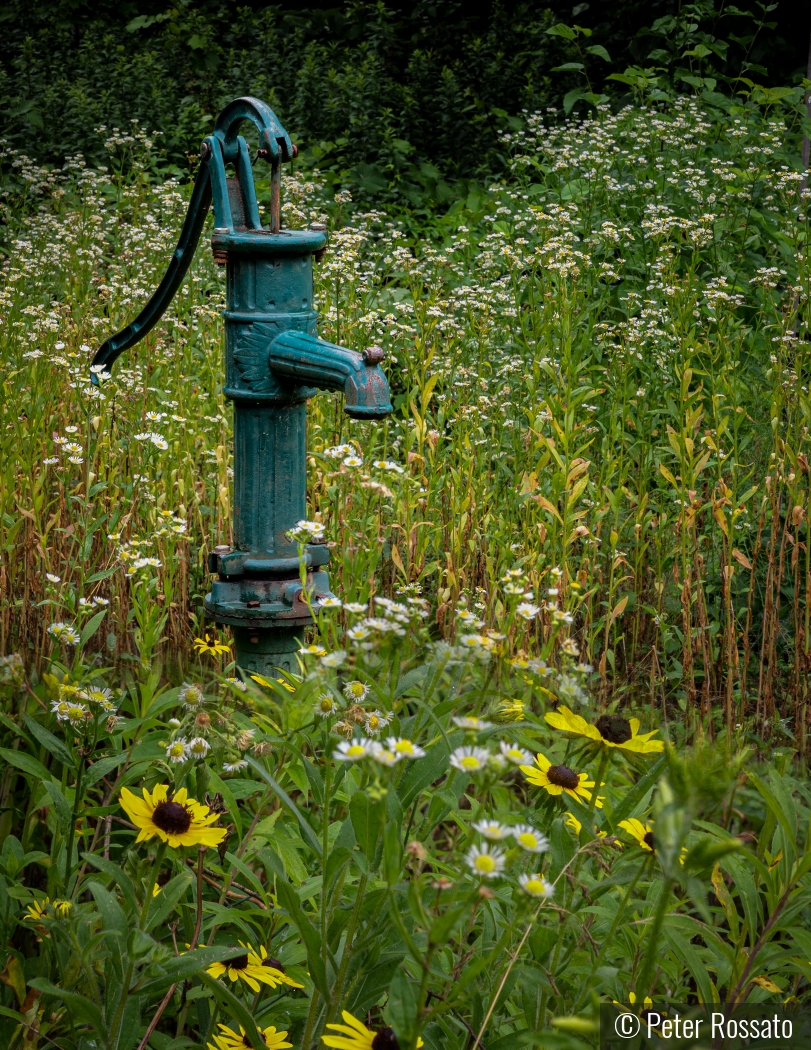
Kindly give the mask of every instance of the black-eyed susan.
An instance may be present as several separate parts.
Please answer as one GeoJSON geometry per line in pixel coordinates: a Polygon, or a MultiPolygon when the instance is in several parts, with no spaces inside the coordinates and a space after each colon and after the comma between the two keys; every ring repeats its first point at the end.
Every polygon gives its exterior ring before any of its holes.
{"type": "Polygon", "coordinates": [[[255,992],[260,991],[260,983],[274,988],[283,984],[296,988],[304,987],[286,975],[276,960],[270,959],[264,946],[260,946],[258,951],[250,944],[239,941],[240,946],[245,949],[245,953],[229,960],[214,963],[207,969],[207,973],[216,980],[225,974],[233,983],[241,979],[255,992]]]}
{"type": "Polygon", "coordinates": [[[187,790],[183,787],[170,798],[168,784],[158,784],[151,793],[144,787],[141,799],[126,788],[122,789],[119,803],[139,830],[136,842],[147,841],[156,836],[163,842],[174,848],[181,846],[219,846],[226,834],[226,829],[208,827],[218,820],[219,814],[211,812],[209,807],[187,797],[187,790]]]}
{"type": "Polygon", "coordinates": [[[195,638],[194,643],[194,648],[199,655],[205,654],[213,657],[217,657],[222,654],[230,654],[230,647],[215,637],[206,633],[204,638],[195,638]]]}
{"type": "MultiPolygon", "coordinates": [[[[241,1025],[238,1034],[227,1026],[221,1023],[217,1025],[221,1034],[212,1036],[213,1041],[207,1044],[208,1050],[253,1050],[253,1045],[241,1025]]],[[[273,1025],[263,1030],[259,1029],[263,1041],[268,1050],[284,1050],[293,1046],[287,1039],[288,1031],[278,1031],[273,1025]]]]}
{"type": "MultiPolygon", "coordinates": [[[[324,1045],[335,1050],[400,1050],[400,1045],[392,1029],[385,1027],[373,1031],[352,1015],[346,1011],[342,1011],[343,1024],[327,1024],[326,1028],[342,1034],[336,1035],[329,1034],[320,1036],[324,1045]]],[[[417,1044],[418,1049],[424,1045],[423,1040],[418,1037],[417,1044]]]]}
{"type": "Polygon", "coordinates": [[[640,848],[649,852],[655,852],[655,842],[652,827],[650,823],[644,823],[636,818],[631,818],[620,822],[618,826],[627,832],[631,837],[635,839],[640,848]]]}
{"type": "Polygon", "coordinates": [[[550,726],[564,732],[587,739],[607,748],[617,748],[638,754],[659,753],[664,750],[664,741],[653,739],[658,730],[643,734],[639,734],[640,722],[637,718],[627,719],[619,715],[605,714],[599,717],[593,725],[581,716],[576,714],[563,704],[557,711],[547,713],[544,718],[550,726]]]}
{"type": "Polygon", "coordinates": [[[37,922],[41,922],[43,918],[48,918],[47,911],[50,901],[48,897],[40,901],[35,900],[27,906],[26,911],[25,919],[37,922]]]}
{"type": "MultiPolygon", "coordinates": [[[[590,803],[593,795],[589,789],[594,788],[594,781],[589,781],[587,773],[578,773],[567,766],[553,763],[541,753],[537,753],[534,766],[522,765],[520,768],[529,782],[535,786],[543,787],[550,795],[559,796],[564,793],[579,801],[583,799],[590,803]]],[[[594,801],[597,807],[603,807],[599,798],[594,801]]]]}

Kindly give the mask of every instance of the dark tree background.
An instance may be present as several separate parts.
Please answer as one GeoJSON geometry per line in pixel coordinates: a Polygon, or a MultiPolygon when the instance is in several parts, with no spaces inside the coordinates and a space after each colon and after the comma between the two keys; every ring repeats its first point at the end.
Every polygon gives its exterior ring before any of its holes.
{"type": "MultiPolygon", "coordinates": [[[[134,117],[150,130],[159,129],[167,167],[184,172],[218,109],[233,96],[252,93],[268,100],[306,151],[304,159],[373,195],[397,183],[414,204],[425,193],[441,203],[454,181],[499,171],[498,132],[525,109],[561,107],[567,92],[580,85],[622,103],[624,86],[604,78],[631,65],[656,68],[664,88],[692,92],[683,75],[710,77],[729,95],[741,87],[738,76],[766,85],[797,83],[806,71],[811,6],[804,0],[785,0],[772,8],[754,4],[751,14],[724,14],[703,0],[688,6],[672,0],[594,0],[590,3],[530,3],[511,0],[420,0],[412,4],[351,0],[347,3],[269,4],[254,0],[9,0],[0,11],[0,136],[38,159],[56,163],[77,152],[99,161],[105,156],[98,127],[128,129],[134,117]],[[587,55],[585,73],[552,68],[582,58],[575,43],[546,31],[559,22],[590,28],[593,35],[581,43],[602,45],[609,58],[587,55]],[[705,57],[683,57],[699,43],[710,53],[705,57]]],[[[578,102],[576,112],[585,112],[589,103],[578,102]]]]}

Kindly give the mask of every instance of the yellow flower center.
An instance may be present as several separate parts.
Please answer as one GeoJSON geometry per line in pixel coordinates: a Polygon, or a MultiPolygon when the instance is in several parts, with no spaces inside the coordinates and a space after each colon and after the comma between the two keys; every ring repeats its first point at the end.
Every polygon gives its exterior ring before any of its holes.
{"type": "Polygon", "coordinates": [[[474,865],[477,871],[486,874],[492,874],[496,869],[496,865],[493,857],[488,854],[481,854],[475,860],[474,865]]]}
{"type": "Polygon", "coordinates": [[[537,837],[531,833],[523,833],[518,836],[518,841],[521,846],[529,849],[533,849],[537,847],[537,837]]]}
{"type": "Polygon", "coordinates": [[[462,758],[460,763],[464,770],[469,771],[478,770],[481,766],[480,760],[474,756],[466,756],[462,758]]]}
{"type": "Polygon", "coordinates": [[[541,895],[544,889],[542,881],[538,879],[530,879],[525,884],[525,888],[528,893],[532,895],[541,895]]]}
{"type": "Polygon", "coordinates": [[[395,751],[402,754],[411,754],[413,751],[413,744],[409,741],[401,740],[396,743],[395,747],[395,751]]]}
{"type": "Polygon", "coordinates": [[[365,748],[360,745],[351,745],[346,754],[351,757],[362,757],[365,753],[365,748]]]}

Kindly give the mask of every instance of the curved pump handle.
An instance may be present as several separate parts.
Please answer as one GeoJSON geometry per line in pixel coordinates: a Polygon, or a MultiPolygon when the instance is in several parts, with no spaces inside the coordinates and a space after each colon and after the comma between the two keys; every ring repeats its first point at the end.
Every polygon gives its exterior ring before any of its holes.
{"type": "Polygon", "coordinates": [[[225,164],[234,161],[249,226],[256,229],[260,227],[249,154],[245,140],[236,133],[240,123],[247,119],[257,127],[261,143],[259,154],[271,163],[271,232],[278,232],[280,162],[289,160],[297,153],[287,133],[272,110],[263,102],[250,96],[233,100],[219,115],[212,135],[207,137],[201,148],[201,162],[180,236],[166,272],[159,286],[133,322],[103,343],[94,356],[91,366],[91,378],[94,384],[99,384],[98,371],[109,374],[114,361],[149,332],[164,313],[183,280],[193,257],[214,195],[217,224],[232,229],[225,164]]]}

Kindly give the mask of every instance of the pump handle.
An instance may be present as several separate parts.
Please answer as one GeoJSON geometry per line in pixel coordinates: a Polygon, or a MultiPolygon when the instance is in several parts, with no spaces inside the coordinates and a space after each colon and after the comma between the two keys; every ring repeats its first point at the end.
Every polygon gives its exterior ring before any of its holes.
{"type": "Polygon", "coordinates": [[[261,156],[269,161],[277,182],[280,162],[289,160],[295,153],[290,138],[271,109],[263,101],[250,97],[242,97],[231,102],[219,115],[213,134],[202,144],[201,162],[180,236],[166,272],[157,289],[133,322],[103,343],[93,357],[91,379],[98,386],[98,366],[108,375],[116,359],[148,333],[164,313],[184,278],[195,252],[212,200],[212,175],[216,184],[218,203],[227,197],[224,162],[235,162],[244,193],[248,199],[255,200],[249,163],[240,164],[240,153],[246,154],[244,143],[237,134],[240,123],[246,119],[252,121],[259,131],[261,156]],[[220,149],[212,149],[210,144],[216,137],[220,149]]]}

